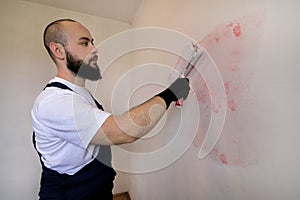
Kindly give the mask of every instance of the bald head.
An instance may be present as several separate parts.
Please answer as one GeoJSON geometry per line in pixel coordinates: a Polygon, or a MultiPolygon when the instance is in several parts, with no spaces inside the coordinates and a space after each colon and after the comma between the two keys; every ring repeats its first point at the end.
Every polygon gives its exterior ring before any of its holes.
{"type": "Polygon", "coordinates": [[[52,59],[56,62],[54,56],[51,51],[49,45],[52,42],[58,43],[64,46],[66,46],[67,40],[66,36],[64,32],[63,25],[64,22],[70,22],[79,23],[71,19],[60,19],[51,23],[45,28],[43,36],[44,45],[52,59]]]}

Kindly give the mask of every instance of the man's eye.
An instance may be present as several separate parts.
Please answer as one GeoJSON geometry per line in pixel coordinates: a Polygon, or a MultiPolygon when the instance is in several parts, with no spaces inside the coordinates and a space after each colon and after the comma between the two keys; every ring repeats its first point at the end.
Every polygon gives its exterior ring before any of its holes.
{"type": "Polygon", "coordinates": [[[81,44],[84,46],[88,46],[88,42],[85,42],[81,44]]]}

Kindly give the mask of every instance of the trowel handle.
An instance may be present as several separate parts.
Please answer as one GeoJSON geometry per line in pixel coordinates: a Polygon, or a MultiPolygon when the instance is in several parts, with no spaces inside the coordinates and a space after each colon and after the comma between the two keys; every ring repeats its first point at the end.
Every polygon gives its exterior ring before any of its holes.
{"type": "MultiPolygon", "coordinates": [[[[178,109],[179,108],[183,106],[183,100],[184,102],[183,98],[178,99],[175,103],[175,105],[178,109]]],[[[178,77],[180,78],[184,78],[186,77],[182,74],[178,77]]]]}
{"type": "Polygon", "coordinates": [[[179,108],[183,106],[183,99],[180,99],[176,101],[175,105],[178,109],[179,108]]]}

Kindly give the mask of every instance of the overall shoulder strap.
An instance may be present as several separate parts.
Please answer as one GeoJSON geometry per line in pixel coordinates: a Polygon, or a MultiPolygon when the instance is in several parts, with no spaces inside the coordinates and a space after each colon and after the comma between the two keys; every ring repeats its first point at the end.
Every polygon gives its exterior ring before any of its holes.
{"type": "Polygon", "coordinates": [[[44,89],[46,89],[48,87],[55,87],[63,89],[67,89],[68,90],[73,91],[73,90],[64,84],[59,82],[50,82],[52,83],[48,83],[45,87],[44,89]]]}
{"type": "MultiPolygon", "coordinates": [[[[72,91],[73,91],[73,90],[64,84],[59,82],[50,82],[52,83],[48,83],[44,89],[48,87],[57,87],[62,89],[66,89],[72,91]]],[[[91,95],[94,101],[98,108],[98,109],[103,110],[104,110],[101,104],[91,95]]]]}
{"type": "Polygon", "coordinates": [[[100,110],[104,111],[104,109],[102,105],[92,96],[93,99],[98,109],[100,109],[100,110]]]}

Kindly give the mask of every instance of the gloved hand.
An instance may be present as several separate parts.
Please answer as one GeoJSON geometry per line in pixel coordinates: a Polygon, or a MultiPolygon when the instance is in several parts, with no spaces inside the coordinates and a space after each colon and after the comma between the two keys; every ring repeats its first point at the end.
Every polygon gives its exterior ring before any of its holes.
{"type": "Polygon", "coordinates": [[[157,95],[156,96],[163,98],[168,108],[170,104],[174,101],[179,101],[177,100],[181,99],[185,100],[187,97],[189,93],[190,88],[189,83],[189,79],[185,78],[179,78],[173,82],[168,88],[157,95]]]}

